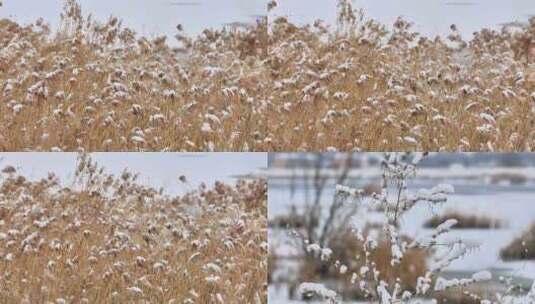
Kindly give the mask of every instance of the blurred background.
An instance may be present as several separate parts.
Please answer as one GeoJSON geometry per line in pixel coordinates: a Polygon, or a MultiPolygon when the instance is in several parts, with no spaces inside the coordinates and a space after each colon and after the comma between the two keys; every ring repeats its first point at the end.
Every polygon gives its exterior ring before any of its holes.
{"type": "MultiPolygon", "coordinates": [[[[512,277],[519,289],[528,288],[535,277],[535,154],[451,153],[435,153],[425,157],[418,167],[416,177],[409,179],[408,190],[413,191],[423,188],[428,189],[443,183],[452,184],[456,192],[448,196],[448,202],[435,206],[421,204],[410,210],[399,220],[399,229],[402,236],[410,239],[429,234],[431,230],[449,218],[456,218],[459,222],[447,237],[464,239],[475,246],[463,259],[454,261],[441,276],[448,278],[468,277],[476,271],[489,270],[493,275],[493,281],[474,285],[470,291],[487,293],[504,292],[506,287],[498,281],[500,277],[512,277]]],[[[330,225],[326,219],[332,211],[335,184],[341,184],[363,189],[366,197],[381,190],[381,168],[380,163],[384,156],[380,153],[330,153],[320,154],[298,153],[270,153],[268,174],[269,186],[268,198],[269,212],[269,228],[268,232],[270,252],[269,287],[269,300],[275,303],[298,303],[297,287],[303,282],[320,282],[342,295],[346,302],[359,302],[364,300],[354,285],[349,284],[347,274],[343,275],[323,265],[316,259],[307,259],[297,236],[316,242],[321,241],[334,252],[333,260],[339,260],[342,264],[351,265],[360,244],[347,234],[347,217],[354,215],[362,216],[371,227],[380,223],[382,212],[378,210],[362,213],[357,204],[338,206],[337,215],[330,225]]],[[[422,252],[405,257],[403,280],[413,288],[419,275],[425,274],[433,252],[422,252]]],[[[447,303],[479,303],[453,289],[450,293],[441,294],[447,303]]],[[[388,258],[383,263],[391,263],[388,258]]]]}

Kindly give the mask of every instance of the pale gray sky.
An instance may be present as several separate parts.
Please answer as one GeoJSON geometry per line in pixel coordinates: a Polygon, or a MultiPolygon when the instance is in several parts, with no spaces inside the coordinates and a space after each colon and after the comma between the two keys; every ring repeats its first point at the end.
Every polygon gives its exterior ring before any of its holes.
{"type": "MultiPolygon", "coordinates": [[[[515,21],[526,21],[530,15],[535,14],[535,2],[530,0],[417,0],[352,0],[354,8],[363,8],[366,15],[389,25],[400,15],[414,22],[418,31],[424,34],[429,35],[448,33],[450,24],[457,24],[463,35],[469,35],[483,27],[494,27],[501,23],[515,21]]],[[[293,21],[310,23],[317,19],[321,19],[331,24],[336,21],[336,0],[279,0],[279,6],[269,15],[278,16],[287,16],[293,21]]]]}
{"type": "MultiPolygon", "coordinates": [[[[258,15],[265,15],[268,0],[113,0],[109,1],[99,0],[80,0],[85,14],[91,13],[102,21],[112,14],[121,17],[125,24],[143,34],[153,36],[164,34],[171,36],[176,33],[175,28],[178,23],[183,24],[189,33],[197,34],[207,27],[219,27],[223,24],[233,22],[250,22],[258,15]]],[[[535,14],[535,6],[533,0],[367,0],[353,0],[354,7],[363,8],[367,15],[390,25],[400,15],[416,23],[416,29],[427,35],[434,35],[440,33],[447,33],[451,24],[457,24],[465,36],[484,27],[493,27],[501,23],[515,21],[525,21],[531,15],[535,14]]],[[[332,24],[336,19],[336,0],[278,0],[279,5],[272,15],[285,15],[298,22],[310,23],[319,18],[332,24]]],[[[11,17],[23,22],[30,22],[42,16],[53,25],[57,26],[63,0],[4,0],[4,7],[0,8],[0,17],[11,17]]]]}
{"type": "MultiPolygon", "coordinates": [[[[109,173],[120,174],[125,167],[131,171],[140,173],[140,182],[157,187],[163,186],[170,194],[180,194],[187,189],[177,181],[180,175],[185,175],[193,188],[205,181],[209,186],[217,180],[234,183],[233,176],[259,172],[267,167],[267,153],[91,153],[92,158],[105,167],[109,173]]],[[[19,172],[32,179],[36,179],[46,176],[48,172],[55,172],[68,186],[72,179],[77,157],[77,153],[0,153],[0,168],[11,165],[17,168],[19,172]]]]}
{"type": "MultiPolygon", "coordinates": [[[[175,27],[180,22],[188,32],[197,34],[207,27],[218,27],[225,23],[236,22],[247,22],[255,20],[255,15],[266,14],[266,1],[262,0],[106,0],[78,0],[81,4],[84,15],[91,13],[100,20],[105,20],[108,16],[113,15],[122,18],[125,25],[132,27],[140,33],[151,36],[166,34],[172,37],[176,32],[175,27]]],[[[53,26],[57,26],[59,22],[59,15],[61,11],[63,0],[3,0],[5,6],[0,8],[0,17],[10,16],[22,22],[31,22],[41,17],[50,22],[53,26]]]]}

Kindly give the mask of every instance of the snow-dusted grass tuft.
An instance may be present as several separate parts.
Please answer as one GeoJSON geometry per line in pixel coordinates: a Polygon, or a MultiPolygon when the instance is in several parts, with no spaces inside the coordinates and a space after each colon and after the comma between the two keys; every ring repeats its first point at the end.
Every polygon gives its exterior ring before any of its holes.
{"type": "Polygon", "coordinates": [[[535,223],[517,238],[512,241],[509,245],[501,250],[500,254],[503,260],[535,260],[535,223]]]}
{"type": "Polygon", "coordinates": [[[434,228],[449,219],[454,219],[458,222],[452,229],[497,229],[502,228],[506,226],[505,222],[499,219],[483,214],[465,214],[464,212],[453,210],[448,210],[443,214],[434,216],[424,223],[425,228],[434,228]]]}

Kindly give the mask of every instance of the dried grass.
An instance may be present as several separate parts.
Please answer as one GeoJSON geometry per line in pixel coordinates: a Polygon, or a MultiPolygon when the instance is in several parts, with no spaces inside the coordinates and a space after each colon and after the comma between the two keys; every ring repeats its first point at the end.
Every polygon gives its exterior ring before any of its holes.
{"type": "Polygon", "coordinates": [[[533,109],[535,105],[535,58],[529,57],[529,50],[535,50],[535,45],[531,42],[535,36],[535,17],[528,25],[514,33],[505,28],[501,31],[482,29],[471,41],[462,41],[455,26],[449,36],[425,37],[412,30],[412,23],[399,18],[389,30],[385,25],[366,18],[362,12],[353,10],[349,1],[339,1],[339,23],[330,27],[320,21],[313,24],[297,25],[282,17],[269,21],[270,36],[268,60],[272,77],[269,118],[274,150],[294,151],[298,150],[319,151],[345,150],[380,151],[404,150],[445,151],[531,151],[535,148],[535,117],[533,109]]]}
{"type": "Polygon", "coordinates": [[[206,30],[195,40],[178,30],[176,47],[171,47],[163,36],[152,39],[138,36],[130,29],[123,27],[120,20],[113,16],[103,24],[82,15],[81,6],[74,0],[66,0],[60,31],[52,33],[43,19],[25,27],[6,19],[0,21],[0,151],[36,150],[41,151],[159,151],[163,150],[182,151],[266,151],[268,146],[263,142],[266,126],[266,107],[267,91],[262,89],[267,74],[261,59],[266,57],[267,23],[265,18],[243,30],[206,30]]]}
{"type": "Polygon", "coordinates": [[[78,166],[76,186],[65,188],[53,174],[39,181],[30,181],[14,172],[6,171],[0,179],[0,297],[3,303],[251,303],[267,303],[266,288],[267,267],[266,202],[266,182],[262,180],[238,182],[234,187],[217,182],[212,190],[204,186],[181,197],[170,197],[159,190],[137,184],[135,175],[125,171],[121,176],[112,176],[83,156],[78,166]]]}
{"type": "Polygon", "coordinates": [[[363,252],[363,243],[355,238],[353,230],[345,232],[341,232],[328,243],[328,248],[332,249],[331,261],[340,261],[334,265],[331,263],[324,263],[315,258],[306,259],[304,264],[301,268],[301,272],[300,277],[302,281],[313,281],[333,279],[342,282],[347,285],[342,289],[345,294],[353,299],[366,299],[369,295],[358,289],[355,284],[350,284],[352,273],[358,273],[364,264],[364,260],[368,258],[375,263],[380,274],[380,279],[386,282],[391,283],[399,282],[405,289],[414,291],[418,277],[423,276],[427,270],[427,259],[429,253],[422,250],[407,252],[400,264],[395,267],[391,267],[392,254],[390,245],[383,238],[379,243],[377,249],[368,257],[359,254],[363,252]],[[345,265],[347,268],[346,272],[340,273],[339,265],[345,265]]]}
{"type": "Polygon", "coordinates": [[[448,210],[443,214],[434,216],[424,223],[424,227],[429,228],[435,228],[449,219],[455,219],[459,222],[451,229],[498,229],[503,228],[507,224],[503,221],[486,215],[466,214],[462,212],[453,210],[448,210]]]}
{"type": "MultiPolygon", "coordinates": [[[[25,27],[9,20],[0,20],[0,150],[77,151],[161,151],[298,151],[355,150],[532,151],[535,147],[535,76],[534,53],[535,17],[526,26],[515,31],[505,28],[500,31],[481,29],[470,42],[462,40],[456,28],[448,36],[424,37],[413,31],[409,22],[398,18],[391,29],[353,10],[348,1],[339,1],[339,23],[329,28],[321,21],[302,26],[271,15],[242,30],[206,30],[197,38],[188,37],[180,28],[177,33],[178,45],[172,48],[163,36],[152,39],[136,35],[116,18],[100,23],[84,16],[75,0],[67,0],[62,29],[52,34],[43,19],[25,27]]],[[[268,9],[276,7],[276,1],[270,1],[268,9]]]]}
{"type": "Polygon", "coordinates": [[[535,260],[535,222],[519,237],[513,240],[504,248],[500,251],[500,255],[502,259],[507,260],[535,260]]]}

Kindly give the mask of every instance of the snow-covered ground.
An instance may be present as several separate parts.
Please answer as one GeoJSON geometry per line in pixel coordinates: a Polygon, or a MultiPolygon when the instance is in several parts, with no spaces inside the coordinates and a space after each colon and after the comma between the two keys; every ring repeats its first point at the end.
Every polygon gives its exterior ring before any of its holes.
{"type": "MultiPolygon", "coordinates": [[[[409,185],[410,190],[433,187],[439,183],[448,183],[454,185],[455,193],[448,196],[448,202],[443,205],[434,207],[425,204],[415,207],[401,219],[400,228],[403,233],[412,237],[428,234],[430,230],[424,228],[424,223],[434,215],[439,215],[447,211],[457,211],[470,215],[485,215],[498,219],[506,225],[500,229],[465,229],[453,230],[446,236],[450,238],[459,238],[479,246],[464,258],[453,262],[447,270],[451,273],[470,273],[482,270],[490,270],[496,277],[502,275],[512,275],[518,278],[530,280],[535,279],[535,261],[503,262],[499,256],[500,249],[506,246],[515,238],[521,235],[535,220],[535,187],[533,181],[535,168],[504,168],[484,169],[472,168],[466,172],[459,168],[426,169],[418,170],[418,178],[411,181],[409,185]],[[507,183],[489,184],[489,176],[498,173],[521,174],[527,178],[525,183],[515,184],[507,183]]],[[[313,187],[307,188],[302,182],[290,188],[288,171],[278,169],[269,171],[269,218],[287,213],[293,203],[298,208],[303,207],[305,202],[313,200],[313,187]]],[[[290,258],[300,254],[299,250],[292,245],[291,239],[286,232],[279,229],[270,229],[269,234],[270,246],[276,249],[277,253],[290,258]]],[[[350,174],[349,184],[358,188],[377,181],[379,176],[379,170],[369,168],[365,170],[353,170],[350,174]]],[[[276,303],[293,303],[284,301],[287,285],[272,285],[270,289],[270,296],[277,299],[276,303]]],[[[297,259],[290,259],[278,265],[284,265],[277,275],[290,275],[297,270],[297,259]]],[[[321,204],[329,207],[334,194],[334,185],[330,184],[322,197],[321,204]]],[[[368,214],[368,219],[373,219],[382,214],[368,214]]],[[[334,171],[327,174],[335,174],[334,171]]]]}
{"type": "MultiPolygon", "coordinates": [[[[268,303],[285,304],[298,304],[303,303],[302,301],[292,300],[287,299],[286,295],[288,294],[288,289],[286,285],[270,285],[268,288],[268,303]]],[[[371,302],[353,301],[345,301],[344,304],[375,304],[371,302]]],[[[433,301],[419,299],[414,301],[418,304],[431,304],[433,301]]],[[[306,304],[322,304],[322,302],[307,301],[306,304]]]]}
{"type": "MultiPolygon", "coordinates": [[[[439,183],[450,183],[455,187],[456,193],[452,198],[458,195],[474,195],[496,193],[512,193],[521,194],[535,191],[535,168],[531,167],[518,168],[471,168],[454,167],[450,168],[425,168],[419,169],[416,178],[408,181],[412,189],[429,188],[439,183]],[[515,184],[505,181],[495,184],[490,183],[493,176],[501,175],[517,175],[525,177],[525,183],[515,184]]],[[[314,176],[313,170],[299,169],[294,170],[277,168],[270,168],[267,174],[269,179],[270,209],[270,217],[286,213],[293,202],[298,206],[312,199],[312,180],[314,176]],[[305,175],[308,179],[308,186],[303,182],[305,175]],[[293,187],[289,184],[293,182],[293,187]]],[[[370,167],[362,169],[352,169],[347,173],[349,185],[357,188],[376,183],[380,179],[381,170],[377,167],[370,167]]],[[[335,187],[333,178],[340,174],[340,170],[324,169],[320,175],[330,179],[322,197],[322,204],[327,206],[331,203],[335,187]]]]}
{"type": "MultiPolygon", "coordinates": [[[[268,288],[268,303],[287,304],[293,304],[304,303],[301,301],[289,300],[286,296],[288,293],[288,289],[286,285],[270,285],[268,288]]],[[[365,302],[346,302],[344,303],[351,304],[369,304],[371,303],[365,302]]],[[[309,304],[319,304],[322,302],[306,302],[309,304]]]]}
{"type": "Polygon", "coordinates": [[[535,220],[535,190],[522,192],[511,192],[504,190],[489,193],[485,191],[487,187],[482,187],[480,194],[467,194],[459,193],[449,196],[448,202],[441,208],[430,209],[426,206],[422,205],[415,208],[402,219],[401,231],[410,236],[415,236],[428,232],[423,227],[424,222],[431,216],[445,210],[455,210],[468,215],[487,215],[505,222],[506,227],[499,229],[454,229],[448,234],[449,238],[461,238],[479,244],[479,249],[462,259],[453,262],[448,269],[452,271],[476,271],[486,269],[508,268],[520,275],[528,276],[535,280],[535,262],[510,263],[501,261],[499,254],[500,249],[506,246],[513,239],[522,234],[535,220]]]}

